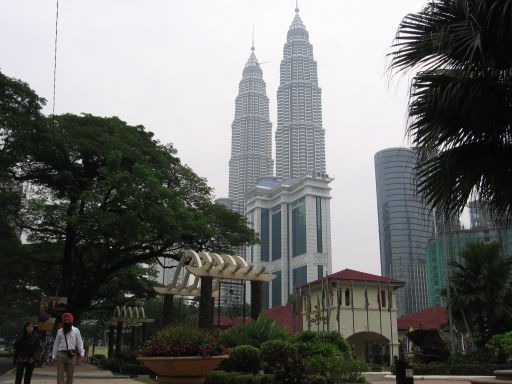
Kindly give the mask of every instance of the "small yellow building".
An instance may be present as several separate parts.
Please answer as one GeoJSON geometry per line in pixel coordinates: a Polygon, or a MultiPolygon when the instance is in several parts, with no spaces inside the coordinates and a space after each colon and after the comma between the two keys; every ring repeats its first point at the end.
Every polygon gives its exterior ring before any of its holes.
{"type": "Polygon", "coordinates": [[[394,355],[398,355],[399,344],[397,324],[396,290],[404,286],[404,282],[390,278],[347,269],[338,272],[312,282],[294,288],[294,312],[302,317],[302,329],[314,331],[339,331],[353,348],[355,356],[370,363],[386,365],[390,364],[394,355]]]}

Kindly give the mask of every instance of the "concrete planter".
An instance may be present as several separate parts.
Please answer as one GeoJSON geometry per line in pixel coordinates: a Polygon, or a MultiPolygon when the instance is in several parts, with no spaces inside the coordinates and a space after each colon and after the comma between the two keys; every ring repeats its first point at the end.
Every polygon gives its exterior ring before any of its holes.
{"type": "Polygon", "coordinates": [[[136,358],[156,374],[158,383],[163,384],[203,384],[207,375],[210,371],[215,369],[220,365],[222,361],[228,358],[228,355],[223,355],[219,356],[211,356],[205,357],[197,356],[175,357],[140,357],[136,358]]]}

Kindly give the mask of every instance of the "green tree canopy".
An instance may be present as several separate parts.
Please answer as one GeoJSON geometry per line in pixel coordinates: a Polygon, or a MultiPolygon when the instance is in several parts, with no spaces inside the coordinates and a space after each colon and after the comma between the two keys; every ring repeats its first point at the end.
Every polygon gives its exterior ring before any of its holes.
{"type": "Polygon", "coordinates": [[[460,253],[460,260],[450,262],[451,301],[454,315],[460,319],[462,312],[466,317],[471,331],[478,346],[482,346],[494,335],[509,330],[512,325],[512,258],[502,254],[501,245],[495,242],[490,243],[474,242],[467,245],[460,253]]]}
{"type": "Polygon", "coordinates": [[[44,117],[40,111],[44,102],[25,84],[0,74],[0,132],[3,142],[0,153],[4,181],[1,195],[8,195],[13,185],[24,186],[24,194],[14,188],[18,203],[5,207],[8,227],[22,229],[26,240],[21,250],[37,268],[31,268],[27,274],[33,278],[30,284],[46,292],[67,296],[70,309],[78,314],[118,292],[141,293],[148,290],[148,268],[159,257],[179,257],[180,252],[187,248],[224,252],[233,251],[234,247],[257,241],[255,233],[247,227],[245,219],[212,202],[211,190],[205,181],[179,160],[173,146],[160,144],[143,126],[132,126],[116,117],[100,117],[87,114],[44,117]]]}
{"type": "Polygon", "coordinates": [[[408,131],[421,156],[418,166],[419,191],[438,211],[449,217],[462,211],[470,197],[475,193],[480,200],[488,203],[492,210],[499,215],[511,216],[512,192],[512,48],[512,2],[507,0],[434,0],[428,2],[421,12],[407,15],[400,24],[391,53],[391,69],[399,73],[413,69],[419,70],[413,78],[410,92],[409,111],[410,123],[408,131]]]}

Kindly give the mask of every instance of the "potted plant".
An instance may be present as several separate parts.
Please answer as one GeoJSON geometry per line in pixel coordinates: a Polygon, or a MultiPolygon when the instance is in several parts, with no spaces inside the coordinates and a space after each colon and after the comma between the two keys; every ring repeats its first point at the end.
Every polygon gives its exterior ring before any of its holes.
{"type": "Polygon", "coordinates": [[[139,350],[137,359],[156,374],[158,383],[189,384],[203,384],[209,371],[217,368],[224,359],[228,358],[223,345],[219,343],[218,338],[206,330],[183,325],[170,325],[157,332],[151,341],[139,350]]]}

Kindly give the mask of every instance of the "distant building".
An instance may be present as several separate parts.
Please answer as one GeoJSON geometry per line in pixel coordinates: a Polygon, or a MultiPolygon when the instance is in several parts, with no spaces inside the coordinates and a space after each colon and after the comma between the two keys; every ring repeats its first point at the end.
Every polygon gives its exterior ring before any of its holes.
{"type": "Polygon", "coordinates": [[[400,315],[417,312],[428,307],[427,281],[426,272],[426,246],[433,233],[434,226],[430,208],[426,206],[416,191],[416,175],[415,168],[418,157],[416,151],[406,148],[392,148],[377,152],[375,156],[375,166],[377,201],[380,247],[381,273],[386,276],[406,282],[405,288],[398,293],[398,306],[400,315]]]}
{"type": "Polygon", "coordinates": [[[245,195],[255,187],[256,181],[259,177],[273,175],[272,140],[271,123],[269,119],[269,100],[266,94],[266,86],[262,76],[262,71],[255,55],[253,46],[248,60],[245,66],[239,86],[239,92],[235,104],[235,117],[232,124],[231,155],[229,163],[229,195],[232,209],[244,215],[245,195]]]}
{"type": "Polygon", "coordinates": [[[278,181],[274,178],[262,178],[255,189],[246,197],[246,214],[250,224],[260,236],[261,243],[247,248],[246,259],[251,263],[259,265],[267,265],[267,270],[277,276],[272,282],[263,284],[263,307],[268,308],[286,304],[293,287],[323,277],[331,272],[330,196],[329,183],[333,180],[325,176],[306,175],[292,180],[278,181]]]}
{"type": "Polygon", "coordinates": [[[487,208],[478,201],[473,201],[468,204],[470,215],[470,229],[448,228],[444,231],[439,232],[437,236],[429,241],[427,248],[426,260],[428,285],[428,295],[430,305],[446,305],[446,299],[441,293],[446,287],[447,273],[447,269],[449,261],[460,261],[459,253],[470,243],[475,241],[490,242],[497,242],[501,244],[503,253],[511,256],[512,252],[512,227],[507,226],[503,223],[494,221],[491,214],[487,208]]]}

